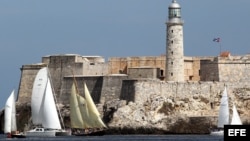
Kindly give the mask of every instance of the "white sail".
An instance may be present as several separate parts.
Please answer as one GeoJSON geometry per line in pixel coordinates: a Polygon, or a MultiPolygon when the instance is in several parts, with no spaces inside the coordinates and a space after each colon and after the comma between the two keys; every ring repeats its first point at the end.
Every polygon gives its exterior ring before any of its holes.
{"type": "Polygon", "coordinates": [[[61,126],[58,114],[56,107],[55,101],[54,98],[50,81],[49,77],[48,80],[45,91],[43,98],[42,105],[41,104],[40,114],[42,118],[42,125],[44,128],[57,129],[61,129],[61,126]]]}
{"type": "MultiPolygon", "coordinates": [[[[219,130],[218,129],[214,131],[213,131],[209,134],[213,135],[217,135],[222,136],[224,135],[224,130],[221,128],[224,128],[224,125],[229,125],[229,107],[228,96],[226,87],[225,86],[221,100],[219,112],[218,121],[217,128],[218,126],[219,130]]],[[[236,109],[236,107],[233,103],[233,112],[232,119],[230,124],[233,125],[241,125],[242,123],[238,113],[236,109]]]]}
{"type": "Polygon", "coordinates": [[[32,113],[32,122],[35,124],[41,124],[44,128],[57,129],[61,129],[61,126],[58,114],[56,107],[52,89],[50,81],[50,79],[48,76],[48,71],[46,67],[45,67],[41,69],[40,69],[35,79],[33,88],[31,105],[32,113]]]}
{"type": "Polygon", "coordinates": [[[231,125],[242,125],[242,122],[236,108],[235,104],[233,104],[233,113],[231,123],[231,125]]]}
{"type": "Polygon", "coordinates": [[[42,124],[42,117],[40,115],[40,110],[42,103],[43,97],[45,92],[45,88],[47,84],[48,80],[47,68],[43,68],[39,70],[35,78],[33,85],[31,100],[32,119],[33,124],[42,124]]]}
{"type": "Polygon", "coordinates": [[[13,90],[7,100],[5,106],[4,121],[4,133],[11,133],[11,131],[15,131],[17,130],[16,123],[16,114],[15,99],[14,90],[13,90]]]}
{"type": "Polygon", "coordinates": [[[229,124],[229,111],[228,96],[227,91],[226,87],[225,87],[220,103],[220,107],[219,111],[218,122],[217,126],[220,128],[224,128],[224,125],[229,124]]]}

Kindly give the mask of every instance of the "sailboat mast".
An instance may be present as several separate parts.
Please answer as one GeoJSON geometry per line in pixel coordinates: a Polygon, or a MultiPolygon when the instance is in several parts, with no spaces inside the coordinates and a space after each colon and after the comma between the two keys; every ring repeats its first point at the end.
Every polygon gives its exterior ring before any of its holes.
{"type": "Polygon", "coordinates": [[[73,76],[73,79],[74,81],[77,94],[79,95],[78,85],[75,77],[73,69],[71,69],[71,72],[73,76]]]}
{"type": "MultiPolygon", "coordinates": [[[[51,79],[49,79],[50,83],[51,83],[53,95],[56,105],[56,107],[58,111],[62,126],[63,126],[63,129],[65,129],[65,127],[62,116],[60,111],[60,107],[59,109],[57,102],[57,98],[56,98],[53,84],[51,81],[53,80],[51,79]]],[[[50,71],[49,70],[47,71],[48,73],[48,77],[51,78],[50,71]]],[[[49,67],[46,68],[47,70],[48,68],[49,67]]]]}

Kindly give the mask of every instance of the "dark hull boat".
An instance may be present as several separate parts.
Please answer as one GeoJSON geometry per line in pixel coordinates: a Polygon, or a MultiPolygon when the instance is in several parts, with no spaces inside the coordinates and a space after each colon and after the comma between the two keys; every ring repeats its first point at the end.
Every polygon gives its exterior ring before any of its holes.
{"type": "Polygon", "coordinates": [[[85,130],[73,129],[72,131],[72,135],[79,136],[101,136],[105,135],[105,130],[85,130]]]}
{"type": "Polygon", "coordinates": [[[7,134],[7,138],[26,138],[26,135],[22,133],[18,133],[18,131],[14,131],[16,132],[8,133],[7,134]]]}

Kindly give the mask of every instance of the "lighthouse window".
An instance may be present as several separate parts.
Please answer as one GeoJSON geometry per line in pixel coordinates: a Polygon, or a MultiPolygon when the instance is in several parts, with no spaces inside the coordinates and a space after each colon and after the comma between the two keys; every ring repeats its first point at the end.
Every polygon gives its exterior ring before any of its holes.
{"type": "Polygon", "coordinates": [[[181,9],[169,9],[169,17],[176,17],[180,18],[181,16],[181,9]]]}
{"type": "Polygon", "coordinates": [[[170,31],[173,33],[173,30],[170,31]]]}
{"type": "Polygon", "coordinates": [[[173,62],[171,62],[171,65],[173,65],[173,62]]]}
{"type": "Polygon", "coordinates": [[[173,45],[173,40],[171,42],[173,45]]]}
{"type": "Polygon", "coordinates": [[[171,73],[171,76],[173,76],[173,73],[171,73]]]}

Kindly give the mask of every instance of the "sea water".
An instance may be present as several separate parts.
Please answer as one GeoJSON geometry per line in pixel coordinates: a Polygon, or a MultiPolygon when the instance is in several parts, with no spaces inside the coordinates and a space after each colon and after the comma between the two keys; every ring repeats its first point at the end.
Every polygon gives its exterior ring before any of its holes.
{"type": "Polygon", "coordinates": [[[0,140],[8,140],[8,141],[12,140],[25,141],[34,141],[38,140],[43,141],[41,140],[62,141],[222,141],[224,140],[223,136],[219,136],[203,135],[114,135],[94,136],[67,136],[47,137],[37,137],[17,138],[13,138],[9,139],[4,135],[0,135],[0,140]]]}

